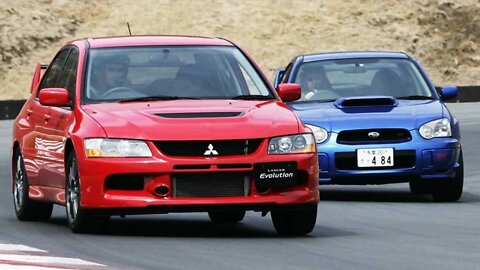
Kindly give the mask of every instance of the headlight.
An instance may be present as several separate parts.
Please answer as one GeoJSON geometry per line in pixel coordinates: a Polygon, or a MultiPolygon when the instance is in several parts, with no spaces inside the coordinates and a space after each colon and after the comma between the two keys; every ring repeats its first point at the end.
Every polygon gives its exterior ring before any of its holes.
{"type": "Polygon", "coordinates": [[[85,139],[85,149],[87,157],[151,157],[152,153],[147,145],[144,141],[136,140],[118,139],[97,138],[85,139]]]}
{"type": "Polygon", "coordinates": [[[328,137],[328,133],[326,129],[317,126],[309,125],[307,124],[306,126],[312,130],[315,137],[316,143],[323,143],[328,137]]]}
{"type": "Polygon", "coordinates": [[[419,128],[419,132],[422,137],[426,139],[430,139],[438,137],[450,137],[451,135],[451,128],[449,119],[445,118],[441,119],[439,119],[425,123],[419,128]]]}
{"type": "Polygon", "coordinates": [[[315,153],[316,149],[313,135],[309,133],[305,134],[301,134],[271,138],[269,142],[268,154],[284,154],[307,153],[315,153]]]}

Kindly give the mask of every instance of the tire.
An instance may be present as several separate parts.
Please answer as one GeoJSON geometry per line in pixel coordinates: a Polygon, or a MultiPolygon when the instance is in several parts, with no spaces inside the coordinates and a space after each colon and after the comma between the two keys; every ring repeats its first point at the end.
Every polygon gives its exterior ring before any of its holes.
{"type": "Polygon", "coordinates": [[[13,199],[15,212],[18,220],[25,221],[46,221],[50,219],[52,213],[53,207],[52,203],[43,202],[31,200],[29,196],[29,185],[27,175],[23,158],[21,154],[20,149],[16,149],[12,163],[13,171],[13,199]]]}
{"type": "Polygon", "coordinates": [[[313,205],[305,205],[305,209],[300,210],[282,211],[272,211],[271,215],[273,224],[277,232],[281,235],[285,235],[298,236],[305,235],[311,232],[314,228],[316,223],[317,211],[317,204],[313,205]]]}
{"type": "Polygon", "coordinates": [[[109,221],[110,217],[108,216],[94,216],[86,210],[81,207],[81,195],[80,178],[78,172],[78,164],[73,150],[69,155],[66,168],[66,178],[65,193],[66,209],[67,221],[70,228],[74,233],[99,233],[105,228],[109,221]]]}
{"type": "Polygon", "coordinates": [[[432,186],[430,181],[410,181],[409,184],[410,190],[412,194],[418,194],[416,195],[425,194],[430,194],[432,191],[432,186]]]}
{"type": "Polygon", "coordinates": [[[211,221],[215,223],[231,223],[231,224],[240,222],[244,219],[246,211],[242,210],[236,210],[238,211],[233,210],[235,211],[209,211],[208,214],[211,221]]]}
{"type": "Polygon", "coordinates": [[[435,183],[432,188],[432,194],[434,201],[439,202],[453,202],[459,200],[463,192],[464,176],[463,154],[461,150],[460,151],[459,158],[458,163],[459,163],[459,167],[456,172],[455,177],[446,179],[438,180],[438,183],[435,183]]]}

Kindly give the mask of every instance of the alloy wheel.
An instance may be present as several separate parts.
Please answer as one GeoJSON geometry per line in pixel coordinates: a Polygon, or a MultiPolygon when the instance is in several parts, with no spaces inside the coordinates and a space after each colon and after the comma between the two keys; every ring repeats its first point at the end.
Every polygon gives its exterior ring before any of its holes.
{"type": "Polygon", "coordinates": [[[68,169],[68,178],[66,194],[66,199],[67,215],[70,223],[72,223],[76,220],[78,212],[80,200],[80,189],[78,173],[77,166],[75,157],[70,162],[68,169]]]}
{"type": "Polygon", "coordinates": [[[24,201],[25,183],[25,173],[23,169],[23,161],[21,155],[17,155],[16,163],[15,167],[14,192],[14,200],[15,210],[18,211],[22,208],[24,201]]]}

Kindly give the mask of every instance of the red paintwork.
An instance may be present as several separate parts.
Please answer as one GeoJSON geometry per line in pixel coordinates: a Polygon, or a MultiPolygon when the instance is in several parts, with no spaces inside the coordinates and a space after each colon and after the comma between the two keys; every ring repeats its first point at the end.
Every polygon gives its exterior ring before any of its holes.
{"type": "Polygon", "coordinates": [[[175,36],[136,36],[132,38],[131,36],[115,37],[110,37],[92,38],[88,39],[91,48],[117,47],[128,46],[151,46],[160,45],[164,46],[173,45],[195,45],[218,46],[233,46],[231,43],[222,39],[206,37],[194,36],[175,36]]]}
{"type": "Polygon", "coordinates": [[[39,94],[39,101],[41,105],[46,106],[68,106],[69,104],[69,94],[67,90],[63,88],[44,88],[39,94]]]}
{"type": "MultiPolygon", "coordinates": [[[[64,204],[66,144],[72,141],[78,162],[82,193],[81,204],[83,208],[142,208],[150,206],[157,206],[273,203],[279,205],[306,203],[315,203],[319,202],[318,181],[318,163],[316,154],[267,155],[268,138],[283,135],[311,132],[304,128],[297,116],[280,101],[208,100],[181,100],[129,103],[92,104],[84,105],[80,103],[87,46],[96,47],[163,45],[210,45],[235,46],[228,41],[211,38],[170,36],[162,37],[144,36],[142,37],[121,37],[78,40],[68,43],[79,48],[79,58],[75,98],[71,110],[52,106],[43,106],[36,97],[38,89],[35,89],[15,121],[14,126],[12,154],[15,147],[20,147],[26,166],[32,199],[47,201],[64,204]],[[262,194],[256,191],[252,180],[251,195],[243,197],[203,198],[174,198],[169,195],[162,197],[153,195],[152,191],[157,185],[170,185],[170,174],[175,173],[174,164],[210,164],[212,168],[201,170],[189,170],[196,173],[226,171],[250,171],[254,169],[219,169],[217,164],[253,164],[261,162],[279,162],[281,161],[297,161],[298,169],[306,172],[308,179],[304,185],[276,190],[262,194]],[[247,156],[215,157],[168,157],[158,151],[153,144],[152,140],[209,140],[234,139],[265,138],[259,149],[254,153],[247,156]],[[86,158],[84,148],[84,138],[105,137],[139,139],[146,140],[154,156],[147,158],[86,158]],[[122,173],[135,173],[148,174],[144,191],[104,191],[104,181],[107,176],[122,173]],[[153,113],[180,112],[214,112],[216,111],[231,111],[244,113],[241,117],[221,118],[172,119],[154,116],[153,113]]],[[[59,89],[39,96],[42,103],[56,103],[65,98],[59,89]]],[[[294,96],[296,90],[286,90],[287,95],[294,96]]],[[[263,80],[268,81],[263,74],[263,80]]]]}
{"type": "Polygon", "coordinates": [[[280,98],[285,102],[293,101],[298,100],[301,96],[301,89],[300,85],[291,83],[283,83],[278,85],[277,90],[278,93],[280,98]]]}
{"type": "Polygon", "coordinates": [[[217,140],[251,138],[264,138],[299,133],[298,123],[291,121],[297,118],[293,112],[284,108],[283,103],[270,101],[214,100],[176,100],[163,102],[145,103],[120,103],[83,105],[84,111],[98,122],[103,128],[107,137],[120,138],[125,137],[125,130],[136,130],[128,136],[136,139],[167,140],[202,140],[206,139],[217,140]],[[227,118],[208,118],[197,120],[192,119],[164,118],[153,115],[157,113],[190,112],[203,112],[229,111],[245,113],[243,117],[227,118]],[[240,130],[232,127],[240,127],[240,130]],[[161,132],[158,131],[161,126],[161,132]]]}

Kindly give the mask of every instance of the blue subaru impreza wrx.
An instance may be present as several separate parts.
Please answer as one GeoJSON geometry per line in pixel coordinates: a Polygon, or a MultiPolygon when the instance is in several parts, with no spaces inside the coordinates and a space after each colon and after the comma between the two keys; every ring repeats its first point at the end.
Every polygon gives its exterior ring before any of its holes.
{"type": "Polygon", "coordinates": [[[444,101],[457,96],[457,86],[446,86],[437,92],[425,71],[415,59],[405,53],[393,52],[336,52],[296,56],[286,68],[277,70],[274,82],[276,88],[279,84],[290,83],[299,84],[302,89],[301,99],[288,104],[315,134],[318,150],[321,184],[379,184],[409,182],[411,193],[418,194],[431,193],[435,201],[456,201],[461,197],[463,188],[463,160],[460,139],[459,123],[444,105],[444,101]]]}

